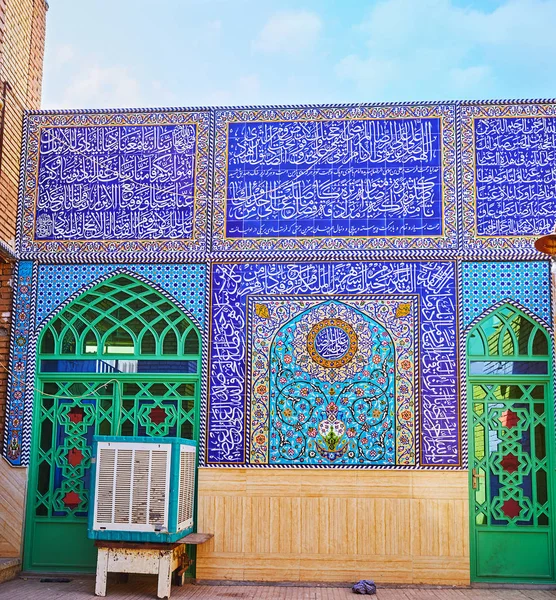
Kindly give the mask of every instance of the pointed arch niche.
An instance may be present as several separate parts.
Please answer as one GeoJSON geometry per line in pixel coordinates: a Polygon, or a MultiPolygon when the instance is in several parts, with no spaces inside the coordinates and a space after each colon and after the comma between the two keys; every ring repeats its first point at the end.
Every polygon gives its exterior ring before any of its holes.
{"type": "Polygon", "coordinates": [[[466,348],[467,354],[469,375],[490,374],[494,375],[529,374],[547,374],[550,361],[548,335],[543,325],[514,304],[506,301],[494,307],[475,321],[468,331],[466,348]]]}
{"type": "Polygon", "coordinates": [[[94,546],[86,540],[86,519],[88,508],[93,435],[104,435],[199,438],[201,339],[198,329],[178,305],[154,287],[128,273],[117,273],[95,284],[68,302],[46,323],[38,339],[33,428],[26,522],[25,563],[27,569],[57,567],[52,561],[57,559],[69,569],[88,570],[94,563],[94,546]],[[71,539],[60,551],[64,558],[53,558],[50,544],[44,540],[71,539]]]}
{"type": "Polygon", "coordinates": [[[551,346],[546,328],[521,309],[508,302],[503,302],[482,316],[469,330],[466,339],[466,377],[469,438],[470,516],[471,530],[471,578],[475,581],[548,581],[554,578],[552,553],[554,525],[553,474],[553,392],[551,346]],[[527,555],[535,558],[534,563],[524,560],[523,548],[527,548],[527,555]]]}
{"type": "Polygon", "coordinates": [[[353,465],[372,466],[415,464],[414,426],[415,420],[415,300],[380,297],[303,298],[297,297],[251,299],[250,306],[251,371],[249,388],[251,392],[251,461],[255,463],[333,466],[353,465]]]}

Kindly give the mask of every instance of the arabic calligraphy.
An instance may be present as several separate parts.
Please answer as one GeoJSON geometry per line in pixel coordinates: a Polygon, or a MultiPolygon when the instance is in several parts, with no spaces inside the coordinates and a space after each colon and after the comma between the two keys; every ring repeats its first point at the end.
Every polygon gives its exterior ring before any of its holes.
{"type": "Polygon", "coordinates": [[[322,329],[315,335],[314,344],[315,349],[320,356],[327,360],[335,360],[344,356],[347,352],[350,346],[350,339],[348,333],[339,327],[331,326],[327,326],[322,329]]]}
{"type": "Polygon", "coordinates": [[[196,150],[196,124],[178,125],[151,125],[63,127],[46,127],[41,130],[35,227],[35,240],[151,240],[192,238],[193,232],[195,168],[196,150]]]}
{"type": "Polygon", "coordinates": [[[245,451],[246,433],[244,424],[246,389],[246,355],[248,351],[246,305],[247,296],[266,294],[402,294],[418,294],[420,298],[420,313],[421,457],[421,465],[459,464],[459,415],[457,391],[457,375],[455,267],[453,262],[369,263],[353,262],[317,262],[313,263],[245,264],[214,264],[212,268],[212,290],[211,294],[212,316],[211,325],[210,402],[208,414],[208,463],[241,463],[246,460],[245,451]]]}
{"type": "Polygon", "coordinates": [[[334,120],[327,121],[237,122],[228,124],[226,236],[232,238],[347,236],[432,236],[442,234],[442,178],[439,117],[406,119],[334,120]]]}
{"type": "Polygon", "coordinates": [[[476,194],[477,234],[481,236],[512,236],[535,235],[552,232],[555,224],[556,204],[556,119],[552,117],[512,117],[508,118],[485,118],[475,119],[476,194]]]}

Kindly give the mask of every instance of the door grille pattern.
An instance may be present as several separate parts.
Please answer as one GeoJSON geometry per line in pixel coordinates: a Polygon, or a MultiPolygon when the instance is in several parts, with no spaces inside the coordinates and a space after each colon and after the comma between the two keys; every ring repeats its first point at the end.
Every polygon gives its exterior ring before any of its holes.
{"type": "Polygon", "coordinates": [[[471,577],[481,581],[552,581],[554,576],[553,558],[552,457],[551,437],[553,429],[551,378],[551,358],[547,333],[539,324],[513,306],[505,304],[483,319],[471,330],[467,340],[467,379],[470,444],[470,514],[472,533],[471,577]]]}
{"type": "Polygon", "coordinates": [[[549,524],[548,460],[546,441],[545,385],[473,385],[472,417],[474,437],[475,519],[477,525],[490,525],[545,526],[549,524]]]}
{"type": "Polygon", "coordinates": [[[34,522],[57,524],[85,523],[89,505],[90,473],[93,435],[107,435],[198,438],[200,339],[198,332],[181,311],[166,298],[145,284],[127,275],[117,275],[85,293],[71,303],[48,324],[39,341],[39,361],[33,441],[33,457],[30,476],[28,524],[28,539],[27,557],[32,556],[34,522]]]}

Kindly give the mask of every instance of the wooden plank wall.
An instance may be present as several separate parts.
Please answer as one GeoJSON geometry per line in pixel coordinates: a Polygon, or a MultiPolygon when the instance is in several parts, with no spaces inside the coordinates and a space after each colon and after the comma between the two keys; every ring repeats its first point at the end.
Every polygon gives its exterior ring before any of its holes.
{"type": "Polygon", "coordinates": [[[199,499],[198,530],[216,534],[210,542],[198,547],[197,578],[207,580],[350,582],[365,578],[387,583],[469,585],[468,485],[466,472],[287,469],[199,469],[199,499]]]}
{"type": "Polygon", "coordinates": [[[0,457],[0,558],[21,557],[24,513],[27,478],[27,468],[13,468],[4,459],[0,457]]]}

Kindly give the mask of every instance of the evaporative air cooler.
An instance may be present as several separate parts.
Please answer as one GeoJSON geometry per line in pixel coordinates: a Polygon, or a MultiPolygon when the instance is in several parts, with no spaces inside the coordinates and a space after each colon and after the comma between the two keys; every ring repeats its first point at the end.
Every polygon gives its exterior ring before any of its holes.
{"type": "Polygon", "coordinates": [[[91,498],[95,499],[91,504],[89,512],[89,537],[94,539],[142,542],[174,542],[193,531],[196,463],[196,442],[180,438],[164,438],[96,436],[94,440],[94,457],[92,475],[91,498]]]}

